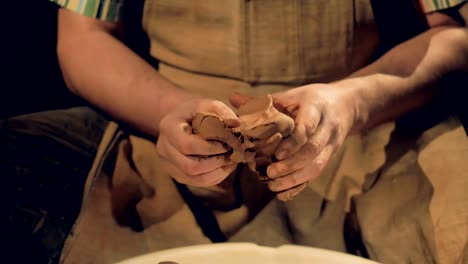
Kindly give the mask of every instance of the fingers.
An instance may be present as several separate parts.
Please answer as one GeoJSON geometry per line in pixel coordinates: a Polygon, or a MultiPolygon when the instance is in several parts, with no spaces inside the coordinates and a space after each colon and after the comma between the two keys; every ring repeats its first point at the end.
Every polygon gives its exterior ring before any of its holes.
{"type": "Polygon", "coordinates": [[[332,156],[335,151],[336,147],[333,145],[327,145],[317,157],[308,163],[308,165],[284,176],[277,178],[268,182],[268,186],[272,192],[281,192],[307,182],[318,177],[320,173],[332,156]]]}
{"type": "Polygon", "coordinates": [[[180,108],[175,112],[168,115],[160,122],[160,139],[166,138],[168,143],[172,145],[181,153],[187,155],[215,155],[227,152],[227,149],[219,142],[209,142],[203,139],[200,136],[191,134],[190,124],[194,115],[198,112],[214,114],[218,116],[229,126],[234,127],[239,125],[239,121],[233,110],[223,103],[219,101],[206,99],[202,100],[199,100],[180,108]]]}
{"type": "Polygon", "coordinates": [[[222,154],[226,154],[227,150],[221,142],[207,141],[196,135],[192,134],[192,130],[190,125],[196,113],[212,114],[218,116],[227,125],[231,127],[235,127],[240,125],[240,121],[232,109],[220,101],[208,99],[197,99],[185,103],[178,107],[174,111],[163,118],[160,124],[160,133],[157,145],[157,150],[168,171],[173,178],[182,183],[198,186],[205,186],[214,185],[220,182],[225,178],[236,168],[235,164],[222,154]],[[194,157],[196,156],[207,156],[209,157],[194,157]]]}
{"type": "Polygon", "coordinates": [[[281,160],[294,154],[306,144],[312,136],[316,130],[322,120],[322,114],[316,107],[310,106],[308,107],[304,107],[300,109],[296,117],[295,127],[293,132],[291,136],[287,138],[281,143],[276,152],[275,155],[278,160],[281,160]]]}
{"type": "MultiPolygon", "coordinates": [[[[284,176],[307,166],[311,161],[317,157],[320,152],[317,152],[318,148],[312,142],[307,142],[302,148],[293,155],[288,158],[281,160],[270,165],[267,169],[267,174],[269,178],[274,179],[284,176]]],[[[320,145],[324,146],[329,142],[325,142],[320,145]]]]}
{"type": "Polygon", "coordinates": [[[228,151],[222,143],[214,141],[207,141],[198,135],[193,134],[189,131],[185,130],[186,127],[182,128],[183,124],[180,124],[178,128],[174,129],[171,134],[162,135],[163,139],[167,139],[169,143],[181,153],[185,155],[193,155],[208,156],[222,154],[228,151]]]}
{"type": "Polygon", "coordinates": [[[171,163],[178,168],[183,172],[189,175],[196,175],[206,173],[215,170],[220,167],[233,164],[233,162],[223,155],[214,156],[206,158],[202,157],[187,156],[180,152],[173,146],[164,142],[158,142],[157,148],[158,152],[162,158],[171,163]]]}
{"type": "Polygon", "coordinates": [[[330,90],[330,86],[323,84],[316,84],[293,89],[273,95],[274,102],[288,113],[295,121],[295,128],[292,135],[284,140],[276,150],[275,156],[279,161],[272,164],[267,168],[267,175],[272,180],[268,182],[269,188],[277,193],[279,199],[288,199],[299,192],[304,184],[318,176],[346,137],[353,121],[352,114],[352,108],[345,106],[350,101],[335,90],[330,90]]]}
{"type": "Polygon", "coordinates": [[[196,175],[190,175],[182,171],[177,167],[170,163],[166,163],[165,168],[170,175],[177,181],[180,183],[198,187],[206,187],[213,186],[220,183],[233,172],[236,168],[238,164],[232,164],[221,167],[209,172],[196,175]]]}
{"type": "MultiPolygon", "coordinates": [[[[291,156],[270,165],[267,169],[267,174],[269,178],[273,179],[269,184],[270,189],[275,192],[281,192],[307,182],[317,177],[333,155],[338,147],[342,144],[345,136],[336,120],[324,114],[322,118],[323,119],[315,133],[311,137],[303,146],[291,156]]],[[[282,194],[281,197],[284,198],[292,193],[287,194],[282,194]]]]}
{"type": "Polygon", "coordinates": [[[304,189],[307,187],[307,183],[308,182],[304,183],[292,188],[285,191],[280,192],[276,195],[278,199],[283,201],[287,201],[291,200],[296,196],[304,189]]]}

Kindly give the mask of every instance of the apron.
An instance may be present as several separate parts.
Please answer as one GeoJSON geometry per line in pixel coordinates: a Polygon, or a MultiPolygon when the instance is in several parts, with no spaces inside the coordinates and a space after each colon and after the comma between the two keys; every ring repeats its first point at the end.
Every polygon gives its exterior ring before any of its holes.
{"type": "MultiPolygon", "coordinates": [[[[467,208],[468,166],[464,159],[468,154],[468,142],[457,120],[451,119],[428,129],[410,133],[392,123],[385,124],[364,134],[349,137],[318,179],[310,183],[308,188],[288,203],[272,199],[271,193],[243,165],[220,186],[197,188],[177,184],[161,169],[154,142],[129,134],[114,123],[110,124],[103,138],[87,182],[80,214],[62,252],[61,261],[65,263],[111,263],[153,251],[182,246],[211,243],[215,241],[252,242],[268,246],[276,246],[290,243],[324,248],[363,255],[384,263],[459,263],[466,261],[468,222],[467,208]]],[[[300,1],[280,0],[145,0],[143,25],[151,41],[150,54],[160,61],[159,72],[178,86],[198,94],[225,101],[232,92],[260,95],[285,90],[307,83],[332,81],[345,77],[368,63],[378,44],[378,37],[369,0],[304,0],[300,1]]]]}

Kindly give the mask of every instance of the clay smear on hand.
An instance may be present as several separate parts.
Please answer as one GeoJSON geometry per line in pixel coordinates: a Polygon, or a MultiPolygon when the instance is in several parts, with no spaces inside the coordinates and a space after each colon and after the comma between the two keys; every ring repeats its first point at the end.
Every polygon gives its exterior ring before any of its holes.
{"type": "MultiPolygon", "coordinates": [[[[247,163],[250,169],[258,174],[261,181],[266,181],[270,180],[266,175],[266,169],[275,159],[274,154],[282,139],[288,136],[293,132],[294,126],[294,120],[287,115],[280,112],[274,107],[271,95],[256,97],[239,107],[238,112],[240,122],[240,126],[235,128],[230,128],[217,116],[211,114],[197,113],[192,122],[193,133],[201,135],[205,140],[213,140],[221,142],[230,150],[230,154],[229,158],[233,161],[239,163],[247,163]]],[[[303,184],[285,191],[277,197],[283,200],[289,200],[300,192],[306,185],[303,184]]]]}

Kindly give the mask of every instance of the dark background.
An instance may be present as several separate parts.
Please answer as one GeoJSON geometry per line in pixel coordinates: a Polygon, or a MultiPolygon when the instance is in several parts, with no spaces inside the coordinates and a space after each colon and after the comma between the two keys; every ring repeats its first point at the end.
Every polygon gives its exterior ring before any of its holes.
{"type": "Polygon", "coordinates": [[[57,16],[58,7],[47,0],[27,0],[25,1],[3,1],[0,13],[0,92],[0,119],[15,115],[57,108],[65,108],[82,103],[68,91],[62,78],[56,54],[57,16]]]}
{"type": "MultiPolygon", "coordinates": [[[[10,0],[2,2],[0,12],[0,120],[11,116],[46,110],[66,108],[87,104],[70,93],[66,87],[62,77],[56,53],[57,39],[57,16],[58,6],[48,0],[10,0]]],[[[125,28],[124,41],[136,52],[156,66],[157,62],[150,59],[148,54],[149,44],[141,28],[141,17],[144,0],[130,0],[125,3],[125,8],[122,12],[125,28]]]]}

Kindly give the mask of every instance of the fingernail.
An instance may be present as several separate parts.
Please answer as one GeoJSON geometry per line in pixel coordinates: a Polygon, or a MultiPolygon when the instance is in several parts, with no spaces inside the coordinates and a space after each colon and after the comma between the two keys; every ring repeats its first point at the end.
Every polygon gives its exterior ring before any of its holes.
{"type": "Polygon", "coordinates": [[[287,151],[283,149],[279,150],[277,153],[277,155],[275,155],[277,159],[281,160],[285,158],[287,155],[287,151]]]}
{"type": "Polygon", "coordinates": [[[294,191],[291,192],[290,197],[293,198],[303,191],[303,190],[306,186],[304,183],[302,188],[302,186],[298,188],[294,191]]]}
{"type": "Polygon", "coordinates": [[[280,189],[281,185],[281,182],[273,180],[269,182],[269,186],[272,191],[274,191],[280,189]]]}
{"type": "Polygon", "coordinates": [[[276,177],[278,173],[276,169],[274,167],[270,166],[268,167],[266,172],[268,177],[270,178],[274,178],[276,177]]]}

